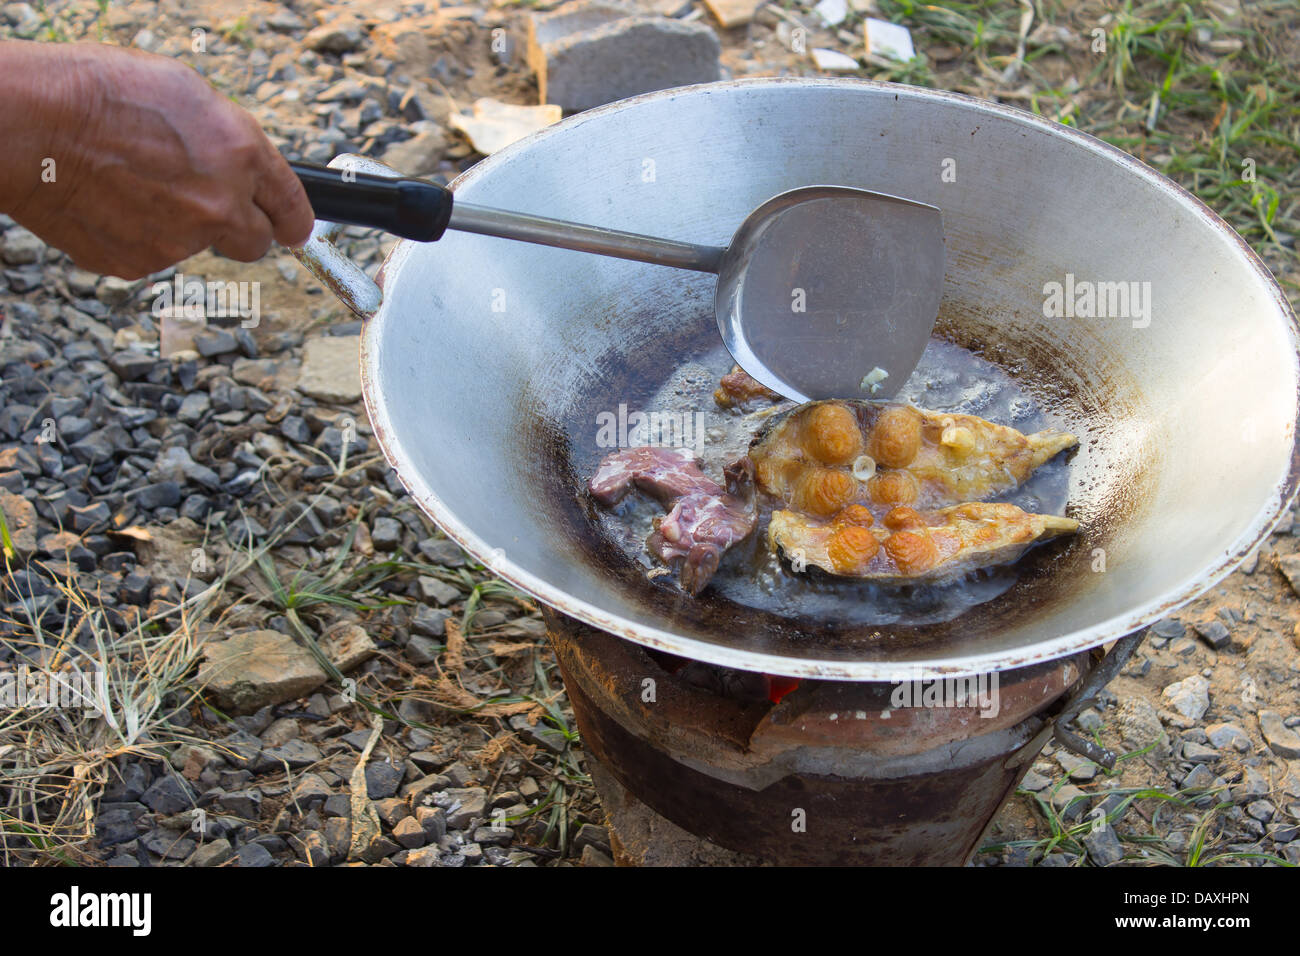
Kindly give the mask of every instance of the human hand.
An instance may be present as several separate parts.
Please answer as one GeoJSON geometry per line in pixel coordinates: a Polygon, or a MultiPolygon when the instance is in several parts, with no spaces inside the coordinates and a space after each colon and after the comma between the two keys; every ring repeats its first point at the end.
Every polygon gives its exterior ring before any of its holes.
{"type": "Polygon", "coordinates": [[[49,44],[17,41],[0,43],[0,124],[14,135],[0,160],[0,209],[88,270],[133,279],[161,270],[212,245],[222,255],[247,262],[262,257],[273,240],[297,246],[309,236],[314,216],[301,184],[252,116],[217,91],[192,68],[169,58],[101,44],[49,44]]]}

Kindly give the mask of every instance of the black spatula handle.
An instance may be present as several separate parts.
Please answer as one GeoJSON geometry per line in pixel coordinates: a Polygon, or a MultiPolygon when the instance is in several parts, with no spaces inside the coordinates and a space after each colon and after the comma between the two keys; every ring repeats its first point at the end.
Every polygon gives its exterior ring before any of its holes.
{"type": "Polygon", "coordinates": [[[454,196],[450,190],[430,182],[412,178],[391,178],[302,162],[291,162],[290,166],[303,183],[317,219],[378,228],[395,235],[419,241],[435,241],[444,234],[451,216],[454,196]]]}

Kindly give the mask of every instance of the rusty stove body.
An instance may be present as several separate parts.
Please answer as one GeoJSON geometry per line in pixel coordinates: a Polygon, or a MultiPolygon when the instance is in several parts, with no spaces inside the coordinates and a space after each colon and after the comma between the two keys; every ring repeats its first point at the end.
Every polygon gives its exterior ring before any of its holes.
{"type": "MultiPolygon", "coordinates": [[[[962,865],[971,859],[996,815],[1054,731],[1066,745],[1106,764],[1114,757],[1060,728],[1124,664],[1141,635],[1126,639],[1103,659],[1100,649],[1001,673],[983,687],[995,688],[996,709],[984,698],[969,698],[959,706],[895,706],[914,691],[896,684],[807,680],[786,683],[671,657],[597,630],[547,608],[548,629],[587,753],[600,767],[593,773],[607,808],[633,800],[696,837],[756,862],[790,865],[962,865]],[[626,790],[621,796],[607,792],[612,781],[626,790]]],[[[619,848],[617,814],[612,814],[614,847],[619,848]]]]}

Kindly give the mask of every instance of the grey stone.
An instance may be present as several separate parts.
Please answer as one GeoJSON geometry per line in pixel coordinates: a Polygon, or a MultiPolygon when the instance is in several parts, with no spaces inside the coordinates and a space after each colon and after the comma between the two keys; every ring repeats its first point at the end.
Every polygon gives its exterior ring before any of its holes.
{"type": "Polygon", "coordinates": [[[1211,763],[1216,762],[1222,757],[1216,749],[1196,742],[1186,741],[1182,747],[1182,756],[1184,760],[1196,763],[1211,763]]]}
{"type": "Polygon", "coordinates": [[[303,44],[306,48],[319,53],[326,52],[341,54],[357,50],[365,41],[366,36],[360,22],[350,17],[338,17],[313,29],[304,37],[303,44]]]}
{"type": "Polygon", "coordinates": [[[181,503],[181,485],[174,481],[165,481],[144,486],[133,497],[134,502],[140,507],[150,510],[166,507],[175,507],[181,503]]]}
{"type": "Polygon", "coordinates": [[[309,865],[315,867],[323,867],[329,865],[331,855],[327,841],[321,832],[315,830],[311,830],[297,836],[294,840],[300,858],[309,865]]]}
{"type": "Polygon", "coordinates": [[[148,775],[144,767],[138,763],[129,763],[124,766],[119,766],[110,772],[109,780],[100,799],[105,803],[136,802],[149,785],[148,775]]]}
{"type": "Polygon", "coordinates": [[[196,845],[194,840],[165,829],[155,829],[141,836],[140,841],[141,846],[164,859],[173,859],[182,860],[188,858],[194,852],[196,845]]]}
{"type": "Polygon", "coordinates": [[[6,264],[15,266],[33,264],[40,261],[46,247],[45,243],[33,233],[20,226],[14,226],[5,231],[0,247],[0,256],[6,264]]]}
{"type": "Polygon", "coordinates": [[[303,740],[294,739],[286,741],[282,746],[265,748],[254,765],[254,771],[260,773],[282,770],[286,765],[292,770],[304,769],[312,766],[322,759],[321,751],[313,745],[303,740]]]}
{"type": "Polygon", "coordinates": [[[390,552],[400,547],[404,528],[396,519],[381,517],[375,520],[371,528],[371,540],[377,550],[386,552],[390,552]]]}
{"type": "Polygon", "coordinates": [[[461,596],[460,590],[448,583],[427,575],[420,575],[417,579],[417,585],[422,600],[444,606],[457,601],[461,596]]]}
{"type": "Polygon", "coordinates": [[[1161,698],[1169,703],[1172,708],[1190,720],[1199,720],[1209,708],[1209,680],[1197,674],[1164,687],[1161,698]]]}
{"type": "Polygon", "coordinates": [[[337,669],[342,673],[348,673],[375,656],[378,652],[378,648],[365,629],[358,625],[348,622],[342,622],[324,631],[318,642],[320,649],[337,669]]]}
{"type": "Polygon", "coordinates": [[[189,785],[181,778],[169,772],[161,777],[141,795],[140,802],[157,813],[167,815],[178,813],[195,805],[195,796],[189,785]]]}
{"type": "Polygon", "coordinates": [[[424,845],[427,838],[423,828],[419,822],[413,817],[406,817],[398,822],[393,829],[393,838],[402,846],[409,849],[414,849],[424,845]]]}
{"type": "Polygon", "coordinates": [[[106,847],[134,840],[139,835],[136,820],[139,814],[134,814],[126,808],[115,807],[101,812],[97,815],[95,828],[100,847],[106,847]]]}
{"type": "Polygon", "coordinates": [[[82,506],[73,506],[69,508],[68,515],[72,530],[81,533],[99,528],[108,522],[111,517],[111,512],[107,504],[101,500],[82,506]]]}
{"type": "Polygon", "coordinates": [[[1218,618],[1202,622],[1197,622],[1194,626],[1197,633],[1205,643],[1216,650],[1221,649],[1230,643],[1231,637],[1227,627],[1218,618]]]}
{"type": "Polygon", "coordinates": [[[222,838],[199,845],[194,851],[189,861],[190,865],[200,868],[218,867],[233,858],[233,849],[228,839],[222,838]]]}
{"type": "Polygon", "coordinates": [[[412,850],[407,854],[405,863],[409,867],[434,867],[440,865],[440,855],[437,847],[429,846],[412,850]]]}
{"type": "Polygon", "coordinates": [[[486,814],[487,794],[485,788],[475,787],[474,788],[450,789],[444,791],[445,798],[446,820],[448,828],[455,830],[464,830],[473,820],[484,818],[486,814]]]}
{"type": "Polygon", "coordinates": [[[392,856],[401,849],[397,843],[387,836],[380,835],[375,838],[361,851],[360,858],[365,862],[373,864],[392,856]]]}
{"type": "Polygon", "coordinates": [[[263,794],[259,789],[253,788],[246,790],[236,791],[219,795],[213,802],[214,806],[223,813],[245,820],[255,821],[260,819],[263,794]]]}
{"type": "Polygon", "coordinates": [[[456,543],[448,539],[431,537],[417,541],[417,548],[431,563],[450,568],[461,567],[466,563],[464,554],[456,543]]]}
{"type": "Polygon", "coordinates": [[[97,285],[95,294],[98,301],[111,309],[122,307],[132,300],[142,285],[139,280],[128,280],[113,276],[104,276],[97,285]]]}
{"type": "Polygon", "coordinates": [[[124,381],[133,381],[147,375],[157,364],[157,360],[151,356],[139,351],[129,349],[112,354],[108,360],[109,367],[124,381]]]}
{"type": "Polygon", "coordinates": [[[240,847],[237,856],[237,863],[240,868],[261,868],[273,866],[274,860],[270,852],[264,847],[257,843],[248,843],[240,847]]]}
{"type": "Polygon", "coordinates": [[[442,774],[448,779],[450,787],[457,789],[464,789],[475,779],[475,775],[461,762],[457,761],[444,769],[442,774]]]}
{"type": "Polygon", "coordinates": [[[425,835],[426,843],[437,844],[447,833],[447,818],[445,810],[439,807],[416,806],[414,818],[421,826],[425,835]]]}
{"type": "Polygon", "coordinates": [[[1166,618],[1153,625],[1151,629],[1152,633],[1167,641],[1182,637],[1185,633],[1185,625],[1176,618],[1166,618]]]}
{"type": "MultiPolygon", "coordinates": [[[[573,840],[573,848],[580,851],[586,846],[591,845],[606,853],[610,853],[610,843],[608,831],[606,827],[594,824],[586,823],[581,826],[573,840]]],[[[481,840],[477,842],[486,842],[481,840]]]]}
{"type": "Polygon", "coordinates": [[[1057,761],[1068,774],[1070,779],[1075,782],[1085,782],[1090,781],[1096,776],[1098,769],[1096,764],[1091,761],[1074,755],[1064,750],[1059,750],[1054,756],[1057,761]]]}
{"type": "Polygon", "coordinates": [[[359,366],[359,336],[320,336],[305,341],[302,366],[296,387],[304,394],[321,401],[333,404],[349,404],[361,398],[361,384],[359,366]]]}
{"type": "Polygon", "coordinates": [[[1248,815],[1261,823],[1268,823],[1273,817],[1276,812],[1276,808],[1273,804],[1266,800],[1256,800],[1246,805],[1245,810],[1248,815]]]}
{"type": "Polygon", "coordinates": [[[445,636],[445,622],[452,616],[448,610],[431,608],[426,605],[419,605],[416,609],[411,622],[411,630],[416,634],[428,638],[445,636]]]}
{"type": "Polygon", "coordinates": [[[557,754],[563,753],[567,745],[567,741],[564,735],[557,729],[543,723],[539,720],[536,724],[530,724],[525,714],[518,714],[510,718],[510,726],[529,741],[540,745],[557,754]]]}
{"type": "Polygon", "coordinates": [[[277,704],[303,697],[326,682],[327,676],[311,654],[286,635],[271,630],[260,630],[235,635],[224,641],[204,644],[205,660],[198,674],[199,684],[215,698],[219,706],[233,714],[248,714],[268,705],[277,704]]]}
{"type": "Polygon", "coordinates": [[[613,867],[615,864],[611,857],[599,849],[594,846],[589,845],[583,848],[580,858],[580,864],[585,867],[613,867]]]}
{"type": "Polygon", "coordinates": [[[1267,710],[1259,710],[1258,716],[1261,732],[1268,747],[1278,756],[1288,759],[1300,758],[1300,735],[1286,726],[1281,715],[1277,711],[1267,710]]]}
{"type": "Polygon", "coordinates": [[[367,794],[372,801],[393,796],[397,793],[404,775],[404,767],[384,760],[373,760],[366,765],[365,774],[367,789],[367,794]]]}
{"type": "Polygon", "coordinates": [[[345,446],[349,456],[366,451],[368,447],[367,441],[353,430],[345,433],[342,429],[332,426],[323,429],[313,444],[333,460],[341,459],[345,446]]]}
{"type": "Polygon", "coordinates": [[[1217,723],[1206,726],[1206,733],[1210,744],[1219,749],[1230,747],[1240,752],[1245,752],[1251,749],[1251,739],[1242,728],[1230,723],[1217,723]]]}
{"type": "Polygon", "coordinates": [[[221,739],[220,743],[223,749],[230,751],[230,758],[233,765],[237,767],[251,766],[259,754],[262,748],[262,743],[256,736],[244,729],[238,729],[221,739]]]}
{"type": "Polygon", "coordinates": [[[367,87],[355,79],[343,79],[329,86],[315,97],[316,101],[320,103],[353,102],[359,101],[365,97],[367,92],[367,87]]]}
{"type": "Polygon", "coordinates": [[[1270,791],[1269,783],[1259,771],[1252,767],[1248,767],[1243,770],[1243,777],[1240,783],[1233,787],[1231,793],[1233,800],[1239,803],[1246,803],[1255,798],[1268,795],[1270,791]]]}
{"type": "Polygon", "coordinates": [[[1097,866],[1104,867],[1116,864],[1124,858],[1124,850],[1113,827],[1107,824],[1091,828],[1088,833],[1083,836],[1081,841],[1085,846],[1089,859],[1097,866]]]}
{"type": "Polygon", "coordinates": [[[402,698],[397,711],[398,718],[410,724],[428,724],[433,718],[435,706],[429,701],[413,697],[402,698]]]}
{"type": "Polygon", "coordinates": [[[1090,800],[1089,795],[1077,787],[1068,784],[1063,786],[1052,795],[1051,801],[1060,816],[1067,821],[1076,822],[1083,817],[1089,807],[1090,800]]]}
{"type": "Polygon", "coordinates": [[[1075,724],[1084,732],[1090,734],[1094,733],[1100,730],[1103,725],[1103,721],[1100,714],[1094,709],[1090,707],[1085,709],[1079,714],[1075,720],[1075,724]]]}
{"type": "Polygon", "coordinates": [[[309,444],[312,437],[311,431],[305,419],[299,416],[288,415],[278,425],[281,434],[290,441],[300,444],[309,444]]]}
{"type": "Polygon", "coordinates": [[[194,347],[202,356],[211,357],[235,352],[239,350],[239,345],[235,336],[231,331],[221,328],[211,328],[194,335],[194,347]]]}
{"type": "Polygon", "coordinates": [[[335,817],[326,821],[323,833],[330,852],[331,860],[336,861],[342,859],[347,853],[350,845],[351,831],[350,819],[346,817],[335,817]]]}
{"type": "Polygon", "coordinates": [[[307,27],[305,21],[291,10],[281,7],[265,21],[267,25],[272,31],[283,33],[290,33],[307,27]]]}
{"type": "Polygon", "coordinates": [[[322,806],[322,813],[327,819],[334,817],[351,818],[350,797],[346,794],[332,794],[327,797],[322,806]]]}
{"type": "Polygon", "coordinates": [[[36,510],[32,503],[24,497],[6,492],[0,492],[0,509],[4,514],[13,547],[19,559],[25,561],[35,553],[37,548],[37,538],[38,518],[36,510]]]}
{"type": "Polygon", "coordinates": [[[409,639],[404,649],[405,654],[415,665],[430,665],[437,661],[440,649],[440,645],[430,638],[412,635],[409,639]]]}
{"type": "Polygon", "coordinates": [[[1049,778],[1031,770],[1027,771],[1020,785],[1024,789],[1034,792],[1038,792],[1043,790],[1050,786],[1051,782],[1049,778]]]}
{"type": "Polygon", "coordinates": [[[428,795],[447,788],[450,784],[448,778],[441,774],[431,774],[420,778],[402,787],[401,792],[402,797],[417,806],[423,804],[428,795]]]}
{"type": "Polygon", "coordinates": [[[1198,764],[1182,779],[1181,788],[1189,790],[1205,790],[1210,788],[1215,784],[1215,774],[1202,764],[1198,764]]]}
{"type": "Polygon", "coordinates": [[[377,816],[386,828],[391,829],[400,821],[410,816],[410,810],[405,800],[394,797],[387,797],[373,801],[373,805],[377,816]]]}
{"type": "Polygon", "coordinates": [[[406,175],[420,177],[436,173],[448,147],[447,135],[437,127],[421,131],[406,140],[390,143],[385,149],[383,155],[384,162],[406,175]]]}

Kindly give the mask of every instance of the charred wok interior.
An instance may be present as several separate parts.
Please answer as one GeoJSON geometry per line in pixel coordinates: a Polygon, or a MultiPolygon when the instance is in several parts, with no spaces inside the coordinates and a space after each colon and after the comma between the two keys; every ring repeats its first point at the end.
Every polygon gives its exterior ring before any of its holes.
{"type": "Polygon", "coordinates": [[[1009,590],[1021,574],[1009,567],[1033,543],[1076,532],[1077,521],[1063,517],[1069,476],[1065,452],[1078,442],[1074,435],[1056,428],[1011,376],[953,343],[934,341],[902,398],[941,406],[942,411],[917,409],[908,404],[832,401],[793,407],[734,369],[713,371],[727,356],[718,349],[703,362],[687,362],[656,384],[649,408],[668,410],[658,420],[694,426],[617,436],[635,446],[637,437],[668,443],[616,449],[597,459],[584,486],[588,516],[622,553],[621,563],[654,584],[668,600],[714,594],[727,604],[844,629],[844,624],[929,624],[953,619],[1009,590]],[[975,410],[1022,426],[1030,434],[974,416],[975,410]],[[726,475],[727,491],[706,475],[726,475]],[[684,436],[695,448],[673,447],[684,436]]]}

